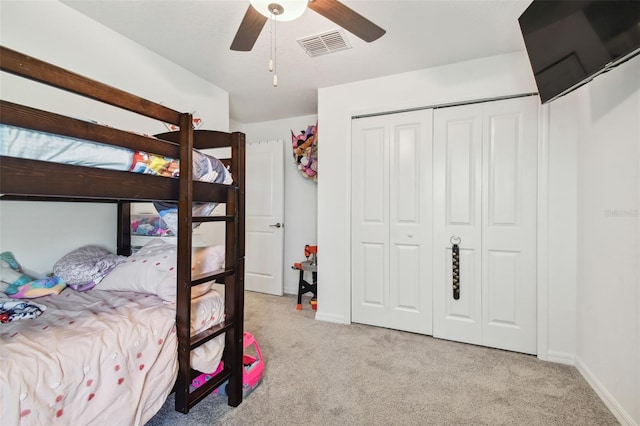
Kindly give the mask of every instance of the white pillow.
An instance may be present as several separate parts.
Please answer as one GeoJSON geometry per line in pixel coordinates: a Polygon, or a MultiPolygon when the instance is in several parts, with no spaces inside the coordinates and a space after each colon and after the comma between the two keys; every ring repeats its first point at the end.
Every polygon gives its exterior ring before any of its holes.
{"type": "Polygon", "coordinates": [[[223,269],[225,260],[225,249],[224,245],[215,245],[217,246],[199,247],[194,248],[192,255],[192,274],[196,275],[223,269]]]}
{"type": "MultiPolygon", "coordinates": [[[[155,294],[164,300],[172,303],[176,301],[177,257],[177,247],[161,240],[152,240],[144,246],[136,253],[129,257],[110,272],[95,288],[102,290],[131,291],[155,294]]],[[[192,274],[200,274],[214,271],[221,268],[224,261],[224,247],[220,246],[195,248],[192,257],[192,274]]],[[[207,292],[213,284],[212,282],[192,287],[191,295],[194,299],[207,292]]]]}

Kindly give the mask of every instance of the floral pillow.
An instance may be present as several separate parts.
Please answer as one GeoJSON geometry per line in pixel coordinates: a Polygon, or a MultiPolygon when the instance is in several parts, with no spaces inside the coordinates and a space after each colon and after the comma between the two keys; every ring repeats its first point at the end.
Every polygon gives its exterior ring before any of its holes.
{"type": "Polygon", "coordinates": [[[111,271],[119,264],[125,261],[125,257],[116,255],[105,249],[99,246],[90,245],[79,248],[67,254],[57,261],[53,268],[54,275],[60,277],[67,285],[75,290],[82,291],[86,291],[91,289],[97,284],[111,271]]]}

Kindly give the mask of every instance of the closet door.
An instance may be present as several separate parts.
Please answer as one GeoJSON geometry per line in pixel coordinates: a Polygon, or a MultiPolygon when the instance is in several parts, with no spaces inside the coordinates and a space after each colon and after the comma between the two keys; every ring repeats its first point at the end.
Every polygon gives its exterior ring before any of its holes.
{"type": "Polygon", "coordinates": [[[352,318],[354,322],[386,327],[389,322],[389,222],[389,133],[386,120],[372,117],[352,121],[352,246],[351,250],[352,264],[352,318]]]}
{"type": "Polygon", "coordinates": [[[483,109],[483,227],[482,232],[483,278],[483,344],[487,346],[535,354],[537,329],[536,324],[537,297],[536,282],[537,168],[537,97],[530,97],[487,103],[483,109]]]}
{"type": "Polygon", "coordinates": [[[431,137],[432,111],[417,111],[354,120],[352,131],[352,320],[356,322],[426,334],[432,333],[431,247],[431,137]]]}
{"type": "Polygon", "coordinates": [[[435,110],[434,118],[434,336],[438,337],[527,353],[536,353],[536,242],[537,98],[528,97],[435,110]],[[460,294],[458,300],[453,297],[452,244],[458,242],[459,254],[460,294]]]}
{"type": "Polygon", "coordinates": [[[434,199],[434,267],[433,273],[434,291],[434,323],[433,336],[441,338],[476,344],[482,344],[482,295],[481,276],[482,184],[482,105],[477,104],[464,106],[434,110],[434,138],[433,161],[434,199]],[[458,244],[460,285],[458,299],[453,298],[453,255],[452,248],[454,243],[458,244]]]}

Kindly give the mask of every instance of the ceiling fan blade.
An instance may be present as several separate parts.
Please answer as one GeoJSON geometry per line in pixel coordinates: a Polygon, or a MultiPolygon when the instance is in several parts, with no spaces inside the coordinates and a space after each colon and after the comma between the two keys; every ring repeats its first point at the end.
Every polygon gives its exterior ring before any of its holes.
{"type": "Polygon", "coordinates": [[[232,43],[229,49],[236,51],[250,51],[253,47],[267,20],[267,18],[261,14],[251,5],[249,5],[232,43]]]}
{"type": "Polygon", "coordinates": [[[309,2],[308,7],[328,19],[367,42],[372,42],[383,36],[386,32],[385,30],[373,23],[339,1],[337,0],[316,0],[309,2]]]}

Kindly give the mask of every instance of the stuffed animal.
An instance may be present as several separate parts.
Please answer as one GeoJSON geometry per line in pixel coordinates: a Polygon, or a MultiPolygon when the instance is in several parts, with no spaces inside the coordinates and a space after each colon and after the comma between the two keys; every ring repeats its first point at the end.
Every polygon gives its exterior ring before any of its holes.
{"type": "Polygon", "coordinates": [[[23,273],[19,265],[11,252],[4,252],[0,254],[0,292],[4,293],[9,285],[20,286],[32,281],[34,279],[23,273]]]}
{"type": "Polygon", "coordinates": [[[318,158],[317,149],[317,122],[316,125],[309,125],[306,131],[303,130],[299,135],[295,135],[292,130],[292,139],[293,157],[297,165],[297,167],[303,176],[317,182],[317,174],[318,170],[317,165],[318,158]]]}
{"type": "Polygon", "coordinates": [[[44,279],[35,279],[23,273],[18,263],[11,252],[4,252],[0,254],[0,292],[4,293],[12,298],[34,298],[54,294],[58,294],[66,287],[66,283],[57,276],[51,276],[44,279]]]}

